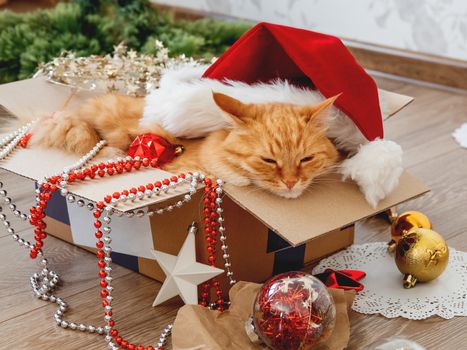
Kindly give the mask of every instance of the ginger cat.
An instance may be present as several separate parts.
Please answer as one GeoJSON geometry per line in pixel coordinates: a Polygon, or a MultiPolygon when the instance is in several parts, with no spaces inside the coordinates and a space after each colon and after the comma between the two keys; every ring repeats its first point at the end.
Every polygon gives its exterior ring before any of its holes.
{"type": "Polygon", "coordinates": [[[135,137],[141,134],[149,132],[159,135],[174,143],[184,144],[185,152],[171,163],[162,168],[171,172],[200,171],[235,185],[242,186],[253,184],[285,198],[296,198],[309,186],[316,177],[328,171],[337,163],[339,155],[335,146],[326,136],[326,113],[336,98],[328,99],[314,105],[299,106],[282,103],[246,104],[229,96],[213,92],[213,98],[218,107],[230,117],[233,125],[229,128],[212,132],[207,137],[198,139],[177,139],[156,124],[142,129],[139,124],[144,108],[144,99],[125,96],[108,95],[91,99],[76,112],[60,112],[53,116],[42,120],[33,131],[32,144],[63,149],[80,154],[86,153],[101,139],[105,139],[108,143],[105,156],[123,155],[135,137]]]}

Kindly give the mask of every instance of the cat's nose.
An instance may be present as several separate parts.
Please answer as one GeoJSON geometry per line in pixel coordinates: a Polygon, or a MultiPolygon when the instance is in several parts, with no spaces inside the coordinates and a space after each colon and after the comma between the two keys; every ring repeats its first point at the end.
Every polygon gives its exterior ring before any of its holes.
{"type": "Polygon", "coordinates": [[[288,189],[292,189],[296,184],[298,181],[294,179],[292,180],[282,180],[282,181],[286,186],[288,189]]]}

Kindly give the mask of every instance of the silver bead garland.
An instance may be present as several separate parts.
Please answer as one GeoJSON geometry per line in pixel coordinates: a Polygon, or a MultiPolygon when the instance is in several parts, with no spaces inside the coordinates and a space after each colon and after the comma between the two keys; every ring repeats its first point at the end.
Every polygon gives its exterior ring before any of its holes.
{"type": "MultiPolygon", "coordinates": [[[[134,195],[122,196],[117,199],[113,199],[111,204],[103,208],[104,218],[103,236],[105,259],[104,257],[107,285],[106,289],[108,293],[106,299],[109,304],[105,311],[112,311],[111,303],[113,299],[111,295],[113,291],[111,274],[112,270],[111,247],[111,217],[114,213],[119,216],[124,214],[128,217],[139,217],[159,215],[177,208],[190,201],[197,190],[198,185],[204,181],[205,175],[196,172],[192,175],[188,174],[184,179],[179,178],[177,182],[172,181],[167,185],[163,185],[161,189],[147,190],[143,192],[139,191],[134,195]],[[116,209],[119,203],[129,201],[142,200],[159,195],[186,183],[189,185],[188,192],[183,199],[165,207],[145,212],[144,210],[130,211],[125,213],[116,209]]],[[[118,350],[119,346],[115,343],[109,333],[111,326],[97,326],[66,320],[63,317],[68,308],[68,304],[61,298],[53,294],[59,281],[59,274],[49,269],[49,264],[40,248],[37,253],[40,260],[40,271],[29,278],[34,295],[39,299],[57,304],[57,309],[53,317],[57,325],[67,329],[103,335],[109,349],[118,350]]],[[[63,180],[59,185],[60,193],[66,197],[67,201],[81,207],[86,206],[89,211],[94,210],[94,204],[77,198],[67,190],[68,182],[68,174],[82,168],[92,160],[105,145],[106,141],[100,141],[85,155],[72,165],[63,169],[57,176],[61,176],[63,180]]],[[[30,215],[21,212],[6,191],[2,182],[0,183],[0,220],[14,240],[21,246],[31,250],[34,245],[19,236],[11,226],[1,204],[5,203],[15,216],[25,221],[30,219],[30,215]]],[[[222,206],[223,186],[222,180],[217,180],[216,197],[216,210],[218,218],[221,246],[227,276],[231,285],[236,284],[231,267],[226,240],[222,206]]],[[[6,158],[18,145],[24,135],[31,129],[35,122],[31,122],[0,140],[0,160],[6,158]]],[[[168,325],[161,333],[155,348],[161,348],[165,346],[172,330],[172,325],[168,325]]],[[[36,193],[39,195],[41,186],[50,177],[45,177],[44,181],[39,181],[36,193]]],[[[139,157],[126,157],[126,161],[141,161],[139,157]]],[[[36,207],[39,207],[40,197],[36,196],[36,207]]],[[[112,320],[112,316],[105,316],[105,322],[112,320]]],[[[121,158],[117,158],[117,162],[124,160],[121,158]]],[[[116,161],[110,160],[106,164],[116,161]]]]}
{"type": "Polygon", "coordinates": [[[37,121],[32,121],[24,126],[9,134],[3,138],[0,142],[0,160],[2,160],[8,156],[17,146],[22,138],[32,127],[37,121]]]}
{"type": "Polygon", "coordinates": [[[217,182],[216,195],[217,193],[216,204],[216,212],[218,216],[219,231],[220,235],[221,244],[221,248],[223,252],[224,266],[227,271],[226,274],[229,280],[230,285],[235,285],[236,281],[233,276],[233,273],[231,269],[230,256],[228,252],[227,238],[225,234],[226,230],[224,224],[224,219],[222,214],[223,210],[221,205],[222,203],[223,190],[222,189],[223,181],[218,179],[217,182]]]}

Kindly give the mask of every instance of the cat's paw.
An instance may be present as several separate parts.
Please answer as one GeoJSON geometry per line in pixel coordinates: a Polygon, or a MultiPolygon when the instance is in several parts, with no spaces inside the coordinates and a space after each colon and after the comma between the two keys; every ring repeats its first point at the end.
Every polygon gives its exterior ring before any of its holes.
{"type": "Polygon", "coordinates": [[[128,154],[124,151],[121,149],[115,147],[107,146],[100,151],[99,156],[103,157],[107,159],[112,159],[120,157],[126,157],[128,154]]]}
{"type": "Polygon", "coordinates": [[[368,203],[375,209],[379,201],[383,199],[397,187],[401,175],[403,171],[402,164],[402,156],[403,152],[401,147],[393,141],[383,140],[375,140],[360,147],[359,151],[352,157],[341,163],[340,171],[344,180],[350,178],[358,184],[368,203]]]}
{"type": "Polygon", "coordinates": [[[91,150],[100,139],[97,133],[92,126],[79,118],[80,117],[65,111],[63,112],[57,112],[52,115],[47,115],[40,119],[36,124],[32,130],[32,135],[30,143],[32,146],[36,146],[60,149],[82,155],[91,150]]]}

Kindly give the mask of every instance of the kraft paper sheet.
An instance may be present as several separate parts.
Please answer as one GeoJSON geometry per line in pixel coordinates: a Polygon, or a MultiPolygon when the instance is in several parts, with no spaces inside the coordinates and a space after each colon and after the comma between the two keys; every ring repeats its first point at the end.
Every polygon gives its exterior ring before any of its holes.
{"type": "MultiPolygon", "coordinates": [[[[265,347],[251,342],[245,332],[244,325],[250,316],[255,296],[261,285],[253,283],[239,282],[229,291],[231,305],[229,310],[222,313],[210,310],[198,305],[185,305],[179,310],[173,327],[172,342],[174,350],[252,350],[266,349],[265,347]]],[[[336,323],[332,336],[315,350],[338,350],[345,349],[349,341],[350,333],[349,317],[348,313],[354,297],[354,293],[336,289],[328,289],[333,297],[336,305],[336,323]]]]}

